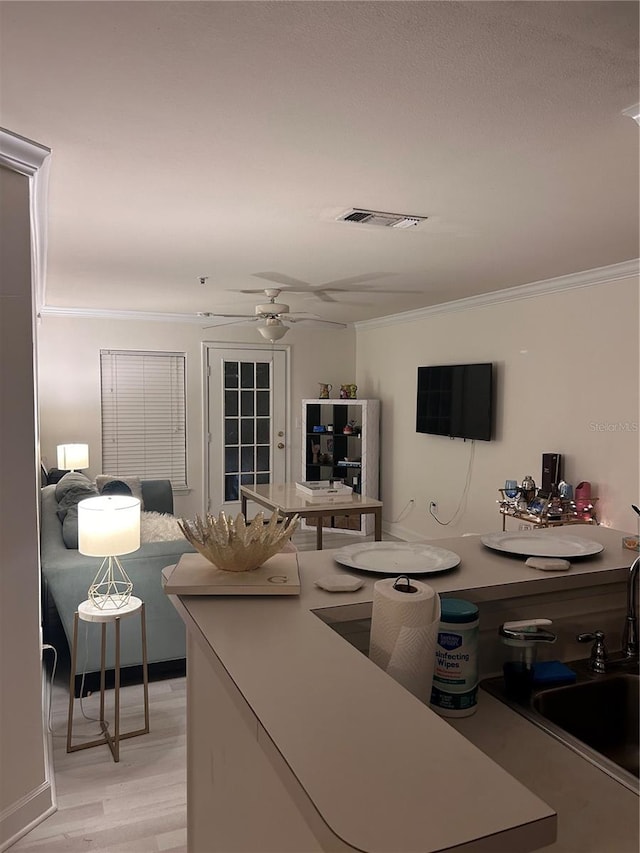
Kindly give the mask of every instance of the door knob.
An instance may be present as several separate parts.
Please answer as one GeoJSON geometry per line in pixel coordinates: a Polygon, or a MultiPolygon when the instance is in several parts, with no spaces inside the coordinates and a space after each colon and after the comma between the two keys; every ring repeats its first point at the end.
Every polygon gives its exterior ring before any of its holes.
{"type": "Polygon", "coordinates": [[[279,449],[283,449],[285,446],[286,445],[282,442],[280,442],[277,444],[277,448],[279,449]]]}

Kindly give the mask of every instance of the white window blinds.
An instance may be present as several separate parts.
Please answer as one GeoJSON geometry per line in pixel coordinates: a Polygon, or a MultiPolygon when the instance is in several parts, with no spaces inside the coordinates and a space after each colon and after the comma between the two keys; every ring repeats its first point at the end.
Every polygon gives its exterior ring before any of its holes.
{"type": "Polygon", "coordinates": [[[169,478],[174,488],[186,488],[185,355],[180,353],[102,350],[100,354],[101,370],[102,435],[103,473],[146,478],[169,478]]]}

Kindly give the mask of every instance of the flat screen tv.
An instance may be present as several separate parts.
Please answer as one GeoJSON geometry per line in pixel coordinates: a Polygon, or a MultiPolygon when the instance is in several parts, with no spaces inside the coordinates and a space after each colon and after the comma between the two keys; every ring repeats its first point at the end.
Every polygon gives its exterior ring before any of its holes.
{"type": "Polygon", "coordinates": [[[493,409],[493,363],[479,363],[462,365],[426,366],[418,368],[416,427],[417,432],[465,439],[491,441],[492,437],[493,409]]]}

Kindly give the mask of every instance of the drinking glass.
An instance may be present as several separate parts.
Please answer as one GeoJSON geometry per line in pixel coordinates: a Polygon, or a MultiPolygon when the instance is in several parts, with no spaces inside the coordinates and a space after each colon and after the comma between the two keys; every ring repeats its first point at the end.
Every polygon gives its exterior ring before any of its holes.
{"type": "Polygon", "coordinates": [[[518,484],[516,480],[506,480],[504,488],[505,495],[509,498],[515,498],[518,493],[518,484]]]}

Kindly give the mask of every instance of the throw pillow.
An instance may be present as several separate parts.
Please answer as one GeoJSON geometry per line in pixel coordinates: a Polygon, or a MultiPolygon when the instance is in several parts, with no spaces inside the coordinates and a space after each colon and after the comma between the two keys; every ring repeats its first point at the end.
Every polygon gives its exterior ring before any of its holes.
{"type": "Polygon", "coordinates": [[[92,485],[88,477],[79,472],[68,472],[57,482],[55,490],[55,496],[57,501],[60,502],[68,489],[72,488],[78,485],[92,485]]]}
{"type": "Polygon", "coordinates": [[[132,496],[132,490],[123,480],[108,480],[102,487],[100,491],[100,495],[109,495],[132,496]]]}
{"type": "Polygon", "coordinates": [[[76,483],[67,487],[58,503],[57,515],[63,523],[67,514],[72,508],[77,508],[77,504],[84,499],[97,496],[98,494],[96,487],[88,481],[85,483],[76,483]]]}
{"type": "Polygon", "coordinates": [[[178,519],[174,516],[169,514],[154,512],[142,512],[140,520],[140,535],[141,543],[178,540],[183,538],[183,534],[178,524],[178,519]]]}
{"type": "Polygon", "coordinates": [[[96,486],[101,494],[104,487],[107,482],[115,480],[126,483],[131,490],[132,496],[140,500],[140,507],[142,511],[144,509],[144,505],[142,493],[141,479],[139,477],[112,475],[100,475],[96,477],[96,486]]]}

